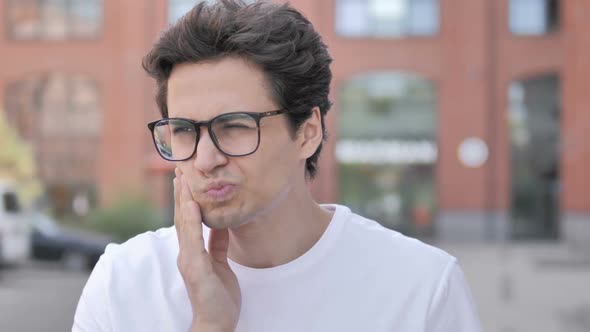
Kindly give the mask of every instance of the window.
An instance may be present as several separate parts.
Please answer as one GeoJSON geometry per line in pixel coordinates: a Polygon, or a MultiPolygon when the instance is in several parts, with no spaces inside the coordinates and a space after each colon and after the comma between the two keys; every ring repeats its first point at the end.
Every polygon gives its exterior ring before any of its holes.
{"type": "Polygon", "coordinates": [[[97,82],[83,75],[68,75],[60,73],[41,74],[8,84],[6,92],[6,110],[9,120],[17,126],[22,137],[29,140],[35,137],[73,136],[98,137],[101,131],[100,94],[97,82]]]}
{"type": "Polygon", "coordinates": [[[8,30],[11,37],[18,40],[61,40],[83,38],[92,38],[98,36],[102,22],[102,0],[8,0],[8,30]]]}
{"type": "MultiPolygon", "coordinates": [[[[88,76],[55,72],[50,73],[34,75],[9,84],[6,89],[6,110],[8,121],[15,125],[21,137],[30,142],[35,148],[35,158],[37,162],[39,175],[46,188],[54,187],[69,188],[66,195],[62,191],[48,191],[48,200],[64,211],[73,207],[73,200],[77,199],[77,213],[83,213],[85,201],[97,181],[99,156],[97,153],[103,128],[101,105],[101,95],[98,83],[88,76]]],[[[125,124],[112,124],[125,131],[125,124]]]]}
{"type": "MultiPolygon", "coordinates": [[[[217,0],[168,0],[168,22],[173,23],[175,22],[194,7],[197,4],[202,1],[213,3],[217,0]]],[[[256,0],[245,0],[244,2],[248,4],[256,2],[256,0]]]]}
{"type": "Polygon", "coordinates": [[[431,82],[415,75],[400,73],[377,73],[367,75],[351,80],[341,88],[339,100],[339,136],[336,145],[336,155],[339,171],[339,201],[348,206],[354,211],[378,221],[389,228],[416,235],[425,235],[432,231],[432,222],[436,211],[435,168],[437,157],[435,107],[435,89],[431,82]]]}
{"type": "Polygon", "coordinates": [[[517,35],[542,35],[553,32],[558,30],[559,20],[559,5],[558,0],[511,0],[510,3],[509,23],[511,32],[517,35]]]}
{"type": "Polygon", "coordinates": [[[6,212],[13,213],[18,213],[22,210],[21,209],[17,195],[13,192],[8,192],[3,194],[3,199],[5,210],[6,212]]]}
{"type": "Polygon", "coordinates": [[[198,2],[198,0],[169,0],[168,5],[168,22],[173,23],[183,16],[186,13],[192,9],[198,2]]]}
{"type": "Polygon", "coordinates": [[[409,36],[431,36],[437,33],[439,29],[439,0],[336,0],[336,30],[339,35],[350,37],[362,37],[395,38],[409,36]]]}

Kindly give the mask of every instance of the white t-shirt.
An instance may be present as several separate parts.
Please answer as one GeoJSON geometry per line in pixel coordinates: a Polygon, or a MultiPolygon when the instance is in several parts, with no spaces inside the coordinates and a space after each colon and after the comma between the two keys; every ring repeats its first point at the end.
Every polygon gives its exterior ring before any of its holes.
{"type": "MultiPolygon", "coordinates": [[[[333,218],[321,238],[308,252],[291,262],[272,268],[256,269],[229,262],[239,281],[242,295],[242,307],[236,332],[324,332],[333,331],[458,332],[480,332],[481,327],[469,289],[456,259],[443,251],[383,227],[376,222],[357,215],[344,206],[324,205],[327,209],[335,210],[333,218]]],[[[174,226],[139,235],[120,245],[109,245],[93,271],[81,295],[74,319],[73,331],[110,331],[133,332],[159,331],[163,332],[188,331],[192,320],[190,302],[181,276],[177,268],[178,244],[174,226]]]]}

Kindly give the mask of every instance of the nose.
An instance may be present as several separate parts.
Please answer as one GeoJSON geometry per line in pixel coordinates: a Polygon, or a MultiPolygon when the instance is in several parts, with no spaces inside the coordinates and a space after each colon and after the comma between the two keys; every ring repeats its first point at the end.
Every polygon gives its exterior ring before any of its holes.
{"type": "Polygon", "coordinates": [[[205,175],[212,173],[218,167],[226,164],[229,158],[221,152],[216,146],[208,132],[206,129],[201,131],[196,150],[193,163],[194,167],[205,175]]]}

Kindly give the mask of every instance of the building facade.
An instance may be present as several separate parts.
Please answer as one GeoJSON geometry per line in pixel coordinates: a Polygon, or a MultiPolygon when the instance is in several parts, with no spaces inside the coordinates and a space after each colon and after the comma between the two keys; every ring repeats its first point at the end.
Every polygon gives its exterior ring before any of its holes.
{"type": "MultiPolygon", "coordinates": [[[[590,238],[590,178],[584,173],[590,166],[590,114],[585,109],[590,103],[590,40],[590,3],[583,0],[321,0],[292,0],[292,4],[303,11],[320,31],[334,58],[332,96],[334,105],[327,118],[329,141],[320,160],[320,174],[311,187],[319,202],[341,202],[389,227],[417,235],[434,235],[441,239],[486,240],[538,238],[561,239],[578,243],[590,238]]],[[[85,7],[72,1],[27,1],[3,0],[0,10],[6,24],[0,25],[0,96],[9,119],[27,139],[36,143],[43,178],[65,210],[77,195],[86,195],[99,204],[110,204],[121,190],[146,192],[170,215],[172,167],[156,157],[145,123],[159,116],[153,101],[154,86],[141,69],[140,61],[162,28],[179,17],[195,2],[191,0],[87,1],[85,7]]]]}

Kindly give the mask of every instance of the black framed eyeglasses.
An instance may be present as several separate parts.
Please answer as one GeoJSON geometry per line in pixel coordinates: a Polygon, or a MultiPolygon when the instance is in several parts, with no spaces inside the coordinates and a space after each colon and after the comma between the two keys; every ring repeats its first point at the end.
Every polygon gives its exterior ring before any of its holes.
{"type": "Polygon", "coordinates": [[[250,112],[234,112],[221,114],[208,121],[195,121],[183,118],[167,118],[148,123],[148,127],[151,133],[155,147],[161,157],[169,161],[184,161],[192,158],[196,151],[200,135],[200,129],[205,125],[212,140],[219,151],[228,156],[237,157],[253,154],[258,149],[260,142],[260,122],[261,118],[287,113],[286,108],[262,113],[250,112]]]}

